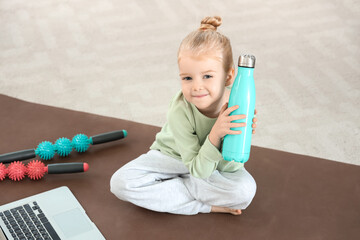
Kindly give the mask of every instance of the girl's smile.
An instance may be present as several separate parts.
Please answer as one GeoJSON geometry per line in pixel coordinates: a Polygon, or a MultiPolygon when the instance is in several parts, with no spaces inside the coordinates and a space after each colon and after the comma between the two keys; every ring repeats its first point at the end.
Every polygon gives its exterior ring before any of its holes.
{"type": "Polygon", "coordinates": [[[202,98],[206,96],[208,96],[208,94],[203,94],[199,95],[193,95],[193,97],[198,98],[202,98]]]}

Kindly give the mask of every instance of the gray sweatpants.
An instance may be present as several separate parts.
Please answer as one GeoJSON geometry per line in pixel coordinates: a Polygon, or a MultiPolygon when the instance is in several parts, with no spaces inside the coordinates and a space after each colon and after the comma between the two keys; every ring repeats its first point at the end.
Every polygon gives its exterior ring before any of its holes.
{"type": "Polygon", "coordinates": [[[111,192],[116,195],[119,199],[130,202],[141,207],[160,212],[165,212],[177,214],[191,215],[199,213],[209,213],[211,210],[211,206],[219,206],[228,207],[236,209],[244,209],[251,203],[256,191],[256,183],[252,176],[243,168],[233,173],[214,171],[211,176],[205,179],[196,178],[190,175],[188,170],[184,164],[180,161],[155,150],[150,150],[149,152],[128,163],[114,173],[110,182],[111,192]]]}

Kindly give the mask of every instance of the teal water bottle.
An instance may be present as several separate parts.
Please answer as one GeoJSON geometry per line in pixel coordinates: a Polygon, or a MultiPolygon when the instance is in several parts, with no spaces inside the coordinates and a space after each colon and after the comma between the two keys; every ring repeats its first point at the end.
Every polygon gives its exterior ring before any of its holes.
{"type": "Polygon", "coordinates": [[[242,55],[239,57],[238,68],[238,72],[233,84],[230,95],[228,107],[231,107],[235,105],[239,105],[239,108],[232,112],[230,115],[246,115],[245,119],[236,120],[233,122],[245,122],[247,126],[238,128],[232,128],[232,130],[241,130],[242,134],[236,135],[229,134],[224,137],[222,151],[222,155],[225,160],[245,163],[249,158],[250,154],[252,131],[252,121],[254,117],[255,103],[255,87],[253,74],[255,63],[255,57],[252,55],[242,55]]]}

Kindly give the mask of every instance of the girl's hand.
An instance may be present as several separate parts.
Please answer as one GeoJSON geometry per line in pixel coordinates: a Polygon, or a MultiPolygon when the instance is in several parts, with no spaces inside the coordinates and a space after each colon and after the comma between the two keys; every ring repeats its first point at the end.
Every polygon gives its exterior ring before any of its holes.
{"type": "MultiPolygon", "coordinates": [[[[220,111],[219,116],[212,129],[209,135],[209,139],[212,144],[219,149],[220,148],[221,140],[225,135],[230,134],[240,134],[243,132],[241,131],[231,130],[231,128],[244,127],[246,126],[246,123],[237,123],[231,122],[235,120],[243,119],[247,116],[243,115],[235,115],[229,116],[231,112],[232,112],[240,107],[237,105],[228,108],[228,103],[226,103],[222,108],[220,111]]],[[[254,119],[256,122],[255,118],[254,119]]],[[[256,123],[255,126],[256,128],[256,123]]]]}
{"type": "Polygon", "coordinates": [[[252,129],[253,127],[252,133],[254,134],[255,133],[255,129],[257,125],[256,124],[257,120],[256,116],[257,112],[256,108],[254,112],[255,115],[253,119],[252,129]]]}

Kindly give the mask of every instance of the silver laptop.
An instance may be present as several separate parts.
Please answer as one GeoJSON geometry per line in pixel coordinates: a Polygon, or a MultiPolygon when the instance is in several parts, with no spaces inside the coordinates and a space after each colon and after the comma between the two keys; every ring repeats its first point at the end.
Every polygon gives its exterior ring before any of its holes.
{"type": "Polygon", "coordinates": [[[64,186],[35,195],[4,205],[0,206],[0,240],[26,239],[27,240],[32,239],[36,240],[43,239],[61,240],[66,239],[77,240],[88,239],[96,240],[105,239],[93,222],[89,218],[80,204],[68,188],[64,186]]]}

